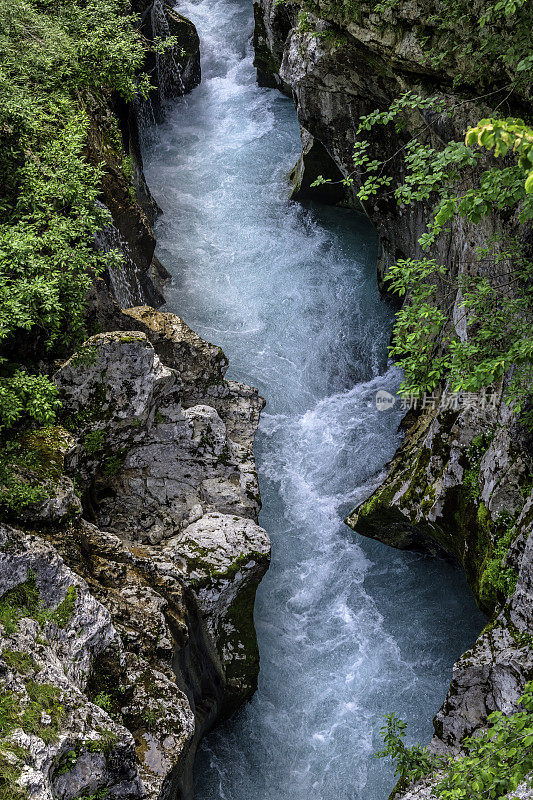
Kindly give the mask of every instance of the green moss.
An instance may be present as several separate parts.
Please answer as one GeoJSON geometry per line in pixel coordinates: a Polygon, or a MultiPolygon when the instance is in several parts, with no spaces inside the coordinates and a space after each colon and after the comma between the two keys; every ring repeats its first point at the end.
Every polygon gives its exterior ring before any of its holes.
{"type": "Polygon", "coordinates": [[[230,659],[225,666],[226,681],[241,695],[251,696],[257,687],[257,678],[259,670],[259,652],[253,615],[256,591],[257,586],[253,583],[249,583],[236,597],[228,610],[225,621],[219,623],[218,632],[218,640],[221,647],[232,651],[239,657],[230,659]],[[224,626],[232,628],[229,632],[224,626]]]}
{"type": "Polygon", "coordinates": [[[109,456],[104,460],[102,470],[103,474],[107,476],[112,476],[117,474],[121,469],[124,463],[127,453],[125,449],[109,456]]]}
{"type": "Polygon", "coordinates": [[[124,335],[120,337],[119,341],[122,343],[128,343],[135,342],[144,341],[144,337],[142,335],[138,334],[139,335],[124,335]]]}
{"type": "Polygon", "coordinates": [[[16,439],[0,441],[0,515],[7,518],[18,515],[26,508],[44,499],[47,492],[47,486],[60,478],[63,468],[63,457],[62,448],[66,439],[66,431],[58,425],[23,431],[16,439]]]}
{"type": "Polygon", "coordinates": [[[518,575],[512,567],[506,566],[505,561],[509,548],[516,538],[516,530],[506,514],[502,514],[493,526],[485,560],[479,582],[479,594],[481,602],[486,605],[494,607],[515,591],[518,575]]]}
{"type": "Polygon", "coordinates": [[[55,741],[65,711],[60,703],[61,692],[59,688],[50,684],[41,684],[29,679],[25,686],[27,696],[4,689],[0,690],[0,735],[6,738],[15,728],[20,728],[26,733],[35,735],[48,743],[55,741]],[[43,714],[47,714],[50,718],[50,724],[46,725],[42,723],[43,714]]]}
{"type": "Polygon", "coordinates": [[[21,748],[15,746],[8,743],[2,742],[0,745],[0,800],[24,800],[28,797],[27,793],[17,782],[21,775],[22,769],[23,758],[20,753],[21,748]]]}
{"type": "Polygon", "coordinates": [[[48,613],[47,618],[56,624],[61,628],[65,628],[71,620],[73,616],[76,604],[78,593],[78,589],[74,586],[70,586],[64,599],[54,610],[48,613]]]}
{"type": "Polygon", "coordinates": [[[66,626],[71,619],[74,611],[78,589],[73,586],[68,588],[66,598],[54,609],[47,609],[43,607],[39,591],[37,586],[35,573],[29,568],[26,580],[5,593],[0,599],[0,621],[4,627],[5,635],[11,635],[18,629],[18,620],[23,617],[27,617],[37,620],[42,628],[46,622],[51,622],[62,628],[66,626]]]}
{"type": "Polygon", "coordinates": [[[88,740],[83,743],[88,752],[94,753],[95,752],[101,752],[108,757],[118,742],[118,735],[114,732],[108,729],[104,729],[100,731],[99,739],[93,740],[88,740]]]}
{"type": "Polygon", "coordinates": [[[105,432],[102,430],[95,430],[87,433],[83,436],[81,442],[87,454],[91,455],[95,455],[102,450],[105,444],[105,432]]]}
{"type": "Polygon", "coordinates": [[[35,668],[32,657],[28,654],[21,651],[7,649],[2,652],[2,658],[8,666],[11,669],[24,674],[31,672],[35,668]]]}

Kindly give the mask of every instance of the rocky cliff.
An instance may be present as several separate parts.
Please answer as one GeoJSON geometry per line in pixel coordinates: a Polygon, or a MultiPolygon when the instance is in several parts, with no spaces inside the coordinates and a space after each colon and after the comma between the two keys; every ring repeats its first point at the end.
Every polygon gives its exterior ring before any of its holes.
{"type": "Polygon", "coordinates": [[[257,686],[258,654],[253,622],[254,592],[269,563],[269,537],[257,524],[259,496],[251,449],[262,403],[255,390],[224,379],[227,362],[220,349],[201,340],[176,317],[143,307],[116,314],[125,330],[95,335],[55,375],[64,401],[63,428],[38,430],[34,436],[53,472],[43,476],[48,495],[15,524],[2,527],[1,599],[4,627],[1,646],[3,691],[17,693],[25,710],[47,691],[34,724],[27,725],[23,713],[14,710],[7,729],[6,751],[25,750],[19,781],[31,798],[72,798],[106,789],[109,797],[153,798],[190,797],[194,748],[208,727],[249,698],[257,686]]]}
{"type": "Polygon", "coordinates": [[[88,144],[90,162],[105,164],[101,199],[111,213],[112,224],[100,233],[96,245],[104,249],[118,249],[123,255],[123,265],[104,277],[116,300],[124,307],[148,303],[159,307],[164,301],[162,288],[169,274],[154,254],[156,243],[152,226],[159,212],[144,178],[140,141],[143,132],[163,116],[165,105],[198,85],[201,79],[199,38],[193,23],[178,13],[167,0],[136,0],[130,4],[139,16],[141,31],[146,41],[146,68],[154,88],[148,98],[125,104],[114,96],[97,103],[88,109],[91,121],[88,144]],[[175,44],[160,53],[155,44],[173,36],[175,44]]]}
{"type": "MultiPolygon", "coordinates": [[[[462,737],[485,725],[490,711],[514,712],[526,682],[533,678],[533,606],[531,530],[533,525],[531,434],[514,420],[502,399],[503,385],[498,383],[486,396],[467,396],[459,403],[444,389],[424,409],[409,413],[404,420],[405,438],[381,487],[346,520],[358,532],[399,548],[416,548],[450,555],[462,565],[479,604],[489,616],[489,623],[472,649],[455,664],[449,695],[436,717],[432,749],[458,752],[462,737]],[[488,577],[495,566],[511,575],[509,596],[494,587],[488,577]],[[511,544],[504,554],[499,546],[505,534],[511,544]]],[[[294,171],[295,196],[305,197],[314,191],[310,185],[319,174],[338,182],[340,177],[352,176],[357,189],[358,178],[353,161],[355,134],[361,116],[387,106],[406,90],[447,99],[447,115],[431,109],[413,114],[402,133],[384,126],[372,130],[372,155],[396,165],[399,180],[404,168],[396,155],[409,136],[422,129],[426,141],[461,139],[466,128],[491,111],[483,102],[453,95],[452,73],[435,73],[423,57],[417,38],[428,17],[428,2],[402,3],[380,13],[349,14],[346,4],[325,1],[286,3],[263,0],[256,3],[256,63],[260,82],[293,94],[302,131],[302,155],[294,171]]],[[[388,264],[397,258],[420,256],[419,236],[425,231],[432,207],[423,203],[400,207],[387,195],[370,199],[364,208],[338,183],[328,187],[321,198],[327,202],[348,202],[370,217],[381,237],[381,256],[377,274],[380,286],[388,264]]],[[[513,219],[502,220],[495,212],[476,227],[454,220],[436,255],[452,275],[475,269],[475,251],[505,226],[521,233],[513,219]]],[[[449,323],[461,333],[461,296],[456,296],[450,304],[449,323]]],[[[430,786],[407,796],[430,796],[430,786]]]]}
{"type": "Polygon", "coordinates": [[[269,536],[257,523],[260,500],[252,446],[263,402],[254,389],[225,379],[228,362],[221,349],[202,340],[176,316],[141,304],[146,300],[161,303],[156,278],[165,272],[153,256],[155,244],[151,224],[157,211],[143,177],[138,141],[141,114],[164,112],[164,103],[199,82],[198,38],[193,25],[160,0],[135,2],[146,38],[175,35],[178,43],[163,56],[149,49],[147,59],[161,89],[143,108],[118,107],[114,99],[92,109],[88,156],[105,164],[101,201],[110,209],[114,222],[94,245],[121,249],[126,259],[123,268],[96,281],[90,294],[87,319],[94,333],[65,363],[57,365],[54,378],[62,400],[60,424],[33,430],[18,445],[27,454],[26,478],[39,488],[40,499],[15,515],[13,508],[0,524],[0,799],[75,800],[82,799],[174,800],[192,798],[192,768],[196,747],[207,730],[250,698],[256,688],[259,659],[253,619],[255,591],[270,562],[269,536]]]}

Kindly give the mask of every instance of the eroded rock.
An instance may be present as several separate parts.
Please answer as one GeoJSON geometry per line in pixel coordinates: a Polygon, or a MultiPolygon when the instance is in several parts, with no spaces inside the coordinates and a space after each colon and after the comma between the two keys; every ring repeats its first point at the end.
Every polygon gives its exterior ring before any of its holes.
{"type": "MultiPolygon", "coordinates": [[[[91,338],[54,376],[64,402],[64,428],[56,428],[54,456],[54,493],[30,513],[40,536],[8,532],[0,562],[0,607],[12,601],[12,589],[29,584],[32,608],[20,601],[20,623],[15,634],[3,615],[0,621],[12,647],[39,654],[40,624],[51,643],[42,652],[42,677],[49,676],[57,704],[65,702],[68,713],[60,725],[46,706],[41,725],[57,725],[57,735],[24,742],[31,750],[29,766],[13,779],[28,787],[30,800],[65,800],[106,788],[111,798],[163,800],[191,797],[193,754],[202,735],[221,716],[226,716],[252,695],[257,683],[258,655],[253,619],[255,591],[269,563],[269,539],[256,522],[260,504],[252,447],[263,402],[255,390],[224,379],[227,361],[221,349],[201,340],[176,317],[140,307],[127,313],[114,309],[113,318],[138,329],[103,333],[91,338]],[[80,517],[80,500],[75,511],[60,499],[74,482],[82,494],[84,516],[90,515],[92,523],[80,517]]],[[[5,674],[15,689],[24,678],[5,674]]]]}

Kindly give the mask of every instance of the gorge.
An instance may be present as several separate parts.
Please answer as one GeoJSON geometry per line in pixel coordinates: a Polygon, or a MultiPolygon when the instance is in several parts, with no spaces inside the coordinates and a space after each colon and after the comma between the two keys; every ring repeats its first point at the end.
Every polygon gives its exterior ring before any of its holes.
{"type": "Polygon", "coordinates": [[[256,618],[261,658],[259,689],[250,704],[208,738],[197,759],[195,796],[201,800],[302,799],[312,793],[324,800],[386,797],[393,783],[389,769],[373,759],[384,714],[394,710],[410,721],[415,739],[425,741],[431,733],[430,718],[445,696],[450,666],[473,641],[485,623],[457,569],[431,557],[397,553],[352,536],[341,520],[351,508],[368,494],[399,443],[397,430],[402,411],[377,412],[374,397],[379,388],[394,392],[399,378],[385,357],[393,310],[379,295],[376,282],[377,241],[369,223],[349,210],[289,204],[288,174],[299,155],[299,136],[292,102],[277,91],[257,87],[251,47],[252,9],[248,0],[180,3],[179,9],[198,27],[202,53],[202,84],[168,111],[163,123],[153,130],[143,153],[147,182],[163,213],[156,226],[157,254],[174,278],[165,291],[168,306],[202,336],[221,345],[230,360],[230,375],[256,387],[267,400],[255,446],[263,503],[261,522],[272,538],[273,560],[257,594],[256,618]]]}
{"type": "MultiPolygon", "coordinates": [[[[464,763],[470,734],[482,741],[494,711],[514,726],[533,672],[533,442],[529,425],[505,401],[528,344],[528,280],[514,270],[517,249],[528,264],[532,242],[522,175],[510,150],[502,171],[489,172],[499,160],[476,145],[465,173],[440,168],[465,151],[464,131],[498,110],[530,120],[531,91],[524,58],[507,86],[509,63],[495,56],[489,76],[463,55],[480,34],[479,54],[491,52],[467,0],[316,0],[97,0],[39,0],[0,0],[0,165],[3,171],[1,224],[0,437],[0,800],[386,800],[532,799],[526,778],[533,767],[532,749],[498,749],[493,765],[463,777],[459,793],[442,795],[441,775],[464,763]],[[402,309],[388,282],[400,265],[425,257],[420,242],[432,221],[436,191],[476,196],[480,174],[490,198],[479,220],[453,212],[431,251],[428,297],[439,307],[441,326],[424,345],[434,363],[446,362],[447,341],[460,350],[477,332],[464,306],[470,280],[491,283],[496,320],[516,301],[523,318],[514,355],[480,390],[458,393],[445,370],[417,404],[396,394],[405,373],[387,355],[400,315],[418,306],[411,285],[402,309]],[[396,777],[389,759],[376,759],[386,713],[407,722],[407,749],[396,735],[396,777]],[[423,159],[433,182],[414,203],[404,185],[419,191],[404,153],[423,159]],[[362,120],[368,155],[354,160],[362,120]],[[364,170],[379,170],[375,190],[366,190],[364,170]],[[428,41],[444,58],[428,62],[428,41]],[[486,779],[501,782],[486,795],[486,779]]],[[[495,6],[487,0],[508,59],[533,10],[519,0],[495,6]],[[498,28],[498,14],[516,16],[516,27],[498,28]]],[[[533,736],[533,696],[524,718],[524,737],[533,736]]]]}

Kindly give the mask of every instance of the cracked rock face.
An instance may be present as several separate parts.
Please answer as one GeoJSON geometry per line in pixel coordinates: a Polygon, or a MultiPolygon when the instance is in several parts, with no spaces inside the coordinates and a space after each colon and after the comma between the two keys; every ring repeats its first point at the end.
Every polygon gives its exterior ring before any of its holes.
{"type": "MultiPolygon", "coordinates": [[[[228,361],[220,349],[200,339],[179,318],[143,307],[113,315],[124,329],[94,336],[55,374],[64,403],[63,429],[56,430],[64,470],[50,486],[49,497],[31,514],[39,536],[7,530],[0,563],[0,605],[18,603],[16,632],[2,622],[5,638],[3,649],[36,653],[35,681],[48,681],[61,692],[43,707],[42,725],[12,734],[30,754],[16,782],[27,787],[30,800],[73,800],[81,793],[107,789],[111,798],[170,800],[191,798],[193,754],[202,735],[220,717],[232,712],[255,692],[259,664],[253,617],[255,591],[269,564],[270,543],[266,532],[256,524],[260,503],[252,446],[263,402],[254,389],[224,379],[228,361]],[[76,496],[76,510],[58,501],[63,487],[75,486],[83,502],[76,496]],[[27,586],[39,600],[26,605],[27,586]],[[41,727],[53,726],[53,737],[41,727]]],[[[10,654],[13,673],[1,666],[0,681],[24,694],[26,664],[10,654]]],[[[19,771],[19,755],[8,756],[19,771]]]]}
{"type": "Polygon", "coordinates": [[[3,756],[19,776],[18,784],[25,789],[29,798],[70,800],[84,790],[95,792],[103,786],[113,785],[115,798],[143,797],[143,791],[136,763],[133,737],[127,729],[113,720],[105,711],[90,701],[85,693],[92,662],[99,654],[110,648],[120,648],[120,641],[107,609],[91,595],[85,582],[65,565],[55,549],[38,538],[2,525],[0,529],[0,595],[15,612],[10,627],[4,625],[1,637],[0,684],[2,694],[15,693],[18,708],[7,727],[7,735],[3,741],[3,756]],[[29,583],[32,595],[39,600],[39,611],[21,608],[21,586],[29,583]],[[54,616],[70,590],[74,599],[66,614],[54,616]],[[71,769],[65,770],[67,759],[71,769]],[[22,760],[18,748],[25,754],[22,760]]]}
{"type": "Polygon", "coordinates": [[[168,324],[170,315],[162,315],[161,331],[146,327],[160,346],[166,330],[170,333],[162,348],[178,368],[164,366],[146,334],[140,331],[106,333],[91,338],[85,345],[86,359],[76,355],[56,374],[56,382],[61,391],[67,413],[82,424],[82,435],[68,457],[68,471],[85,477],[86,492],[91,494],[98,524],[138,542],[156,543],[177,533],[195,516],[216,510],[256,520],[259,510],[259,492],[251,445],[262,403],[256,392],[233,382],[225,383],[223,376],[227,363],[221,351],[201,341],[176,316],[174,327],[168,324]],[[184,408],[183,401],[194,404],[184,408]]]}

